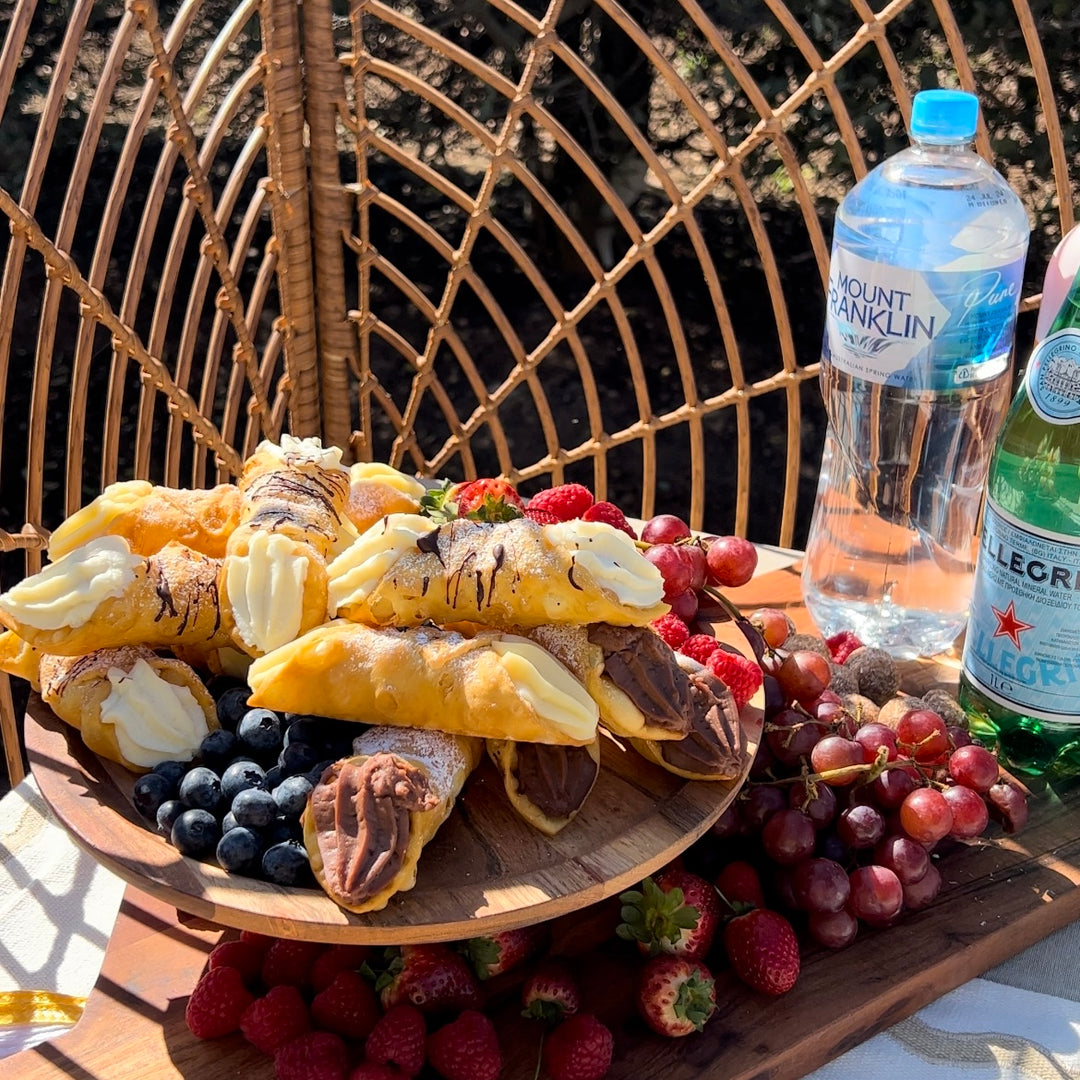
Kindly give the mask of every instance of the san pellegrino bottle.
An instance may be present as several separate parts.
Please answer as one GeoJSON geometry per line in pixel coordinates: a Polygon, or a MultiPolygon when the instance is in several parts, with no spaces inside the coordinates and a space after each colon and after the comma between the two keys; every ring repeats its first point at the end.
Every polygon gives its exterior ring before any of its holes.
{"type": "Polygon", "coordinates": [[[999,747],[999,753],[1015,770],[1031,775],[1065,776],[1080,773],[1080,268],[1080,230],[1073,230],[1054,253],[1044,294],[1044,305],[1064,262],[1071,263],[1075,277],[1046,334],[1036,345],[1016,396],[1003,423],[990,468],[970,619],[963,653],[960,698],[976,734],[999,747]]]}
{"type": "Polygon", "coordinates": [[[963,91],[920,92],[914,100],[910,126],[912,145],[876,167],[847,194],[838,209],[834,233],[820,379],[829,422],[802,580],[806,605],[822,633],[851,630],[863,641],[904,657],[937,653],[951,646],[966,623],[975,559],[974,540],[992,446],[1011,394],[1011,354],[1030,227],[1024,207],[1002,177],[973,148],[979,100],[963,91]]]}

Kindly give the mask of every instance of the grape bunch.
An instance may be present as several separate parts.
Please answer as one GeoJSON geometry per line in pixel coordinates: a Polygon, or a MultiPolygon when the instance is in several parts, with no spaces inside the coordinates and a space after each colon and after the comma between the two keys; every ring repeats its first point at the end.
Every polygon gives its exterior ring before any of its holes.
{"type": "Polygon", "coordinates": [[[934,901],[942,884],[936,861],[947,844],[968,841],[984,834],[993,818],[1007,833],[1020,830],[1027,820],[1026,792],[1000,769],[997,758],[968,734],[963,712],[947,692],[934,689],[921,698],[901,693],[895,661],[883,650],[864,646],[848,632],[826,639],[796,633],[782,610],[762,609],[748,617],[760,640],[756,642],[765,695],[764,737],[746,786],[713,829],[712,838],[741,839],[782,905],[805,916],[809,936],[826,947],[839,948],[853,941],[861,924],[882,928],[934,901]]]}

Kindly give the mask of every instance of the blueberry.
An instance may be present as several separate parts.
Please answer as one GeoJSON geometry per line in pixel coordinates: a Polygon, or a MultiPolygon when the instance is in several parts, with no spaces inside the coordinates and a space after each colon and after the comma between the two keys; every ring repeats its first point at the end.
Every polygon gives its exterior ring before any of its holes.
{"type": "Polygon", "coordinates": [[[275,764],[266,770],[263,786],[268,790],[272,790],[278,786],[284,778],[285,775],[280,765],[275,764]]]}
{"type": "Polygon", "coordinates": [[[241,690],[250,695],[250,691],[243,679],[228,674],[213,674],[206,681],[206,687],[216,703],[228,690],[241,690]]]}
{"type": "Polygon", "coordinates": [[[319,720],[310,716],[295,716],[295,714],[286,714],[287,722],[284,738],[285,747],[295,744],[319,745],[323,742],[322,726],[319,720]]]}
{"type": "Polygon", "coordinates": [[[221,822],[222,835],[238,827],[235,817],[230,809],[223,815],[221,822]]]}
{"type": "Polygon", "coordinates": [[[239,792],[232,801],[231,810],[238,826],[264,828],[273,822],[278,812],[277,804],[272,794],[260,788],[249,788],[239,792]]]}
{"type": "Polygon", "coordinates": [[[324,747],[301,742],[289,744],[283,748],[278,756],[278,763],[281,767],[284,776],[290,776],[306,773],[322,760],[324,756],[324,747]]]}
{"type": "Polygon", "coordinates": [[[302,838],[302,829],[298,818],[286,818],[280,815],[263,831],[264,839],[268,847],[291,841],[301,842],[302,838]]]}
{"type": "Polygon", "coordinates": [[[263,787],[265,783],[265,772],[256,762],[247,760],[238,760],[227,766],[221,776],[221,788],[224,801],[231,804],[237,794],[250,788],[263,787]]]}
{"type": "Polygon", "coordinates": [[[156,814],[156,823],[159,831],[166,836],[170,836],[173,825],[178,817],[188,808],[177,798],[171,798],[160,804],[156,814]]]}
{"type": "Polygon", "coordinates": [[[247,700],[250,695],[250,690],[245,684],[230,687],[221,693],[216,699],[216,706],[219,723],[223,729],[235,732],[241,719],[248,710],[247,700]]]}
{"type": "Polygon", "coordinates": [[[298,842],[292,840],[272,845],[263,853],[261,864],[264,877],[272,883],[284,886],[291,886],[308,883],[311,875],[310,866],[306,849],[298,842]]]}
{"type": "Polygon", "coordinates": [[[241,719],[237,729],[237,734],[241,747],[257,757],[270,758],[277,755],[282,750],[283,734],[282,721],[276,712],[268,709],[256,708],[247,711],[241,719]]]}
{"type": "Polygon", "coordinates": [[[209,732],[203,739],[198,750],[198,758],[201,763],[214,770],[219,772],[235,757],[238,750],[238,743],[235,735],[230,731],[223,728],[209,732]]]}
{"type": "Polygon", "coordinates": [[[163,761],[154,766],[152,772],[165,777],[169,780],[172,786],[170,798],[175,796],[181,779],[190,767],[190,762],[176,761],[163,761]]]}
{"type": "Polygon", "coordinates": [[[201,858],[214,851],[221,835],[220,827],[215,817],[205,809],[194,808],[186,810],[178,816],[172,827],[170,837],[172,845],[182,854],[197,858],[201,858]]]}
{"type": "Polygon", "coordinates": [[[337,759],[327,759],[320,762],[307,772],[305,776],[312,784],[314,788],[321,780],[323,774],[337,759]]]}
{"type": "Polygon", "coordinates": [[[201,809],[213,813],[218,810],[222,802],[221,780],[216,772],[206,766],[196,766],[187,773],[181,781],[179,791],[179,798],[188,807],[201,809]]]}
{"type": "Polygon", "coordinates": [[[175,794],[175,789],[166,776],[153,772],[138,777],[133,786],[132,796],[134,808],[149,821],[156,821],[157,812],[161,804],[175,794]]]}
{"type": "Polygon", "coordinates": [[[221,867],[231,873],[249,874],[258,872],[262,853],[262,842],[257,834],[250,829],[239,826],[223,834],[216,847],[216,859],[221,867]]]}
{"type": "Polygon", "coordinates": [[[279,812],[286,817],[298,818],[305,808],[313,786],[306,776],[292,776],[285,779],[273,790],[272,794],[279,812]]]}

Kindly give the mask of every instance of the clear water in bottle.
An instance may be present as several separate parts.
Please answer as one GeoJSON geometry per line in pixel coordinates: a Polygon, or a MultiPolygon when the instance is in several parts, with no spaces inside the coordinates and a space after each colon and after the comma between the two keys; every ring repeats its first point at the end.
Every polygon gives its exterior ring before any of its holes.
{"type": "Polygon", "coordinates": [[[803,574],[805,603],[824,634],[851,628],[862,640],[902,657],[934,654],[950,647],[965,624],[972,586],[978,515],[994,440],[1011,396],[1011,352],[1029,231],[1025,210],[1000,175],[971,149],[978,104],[970,95],[940,91],[917,95],[911,126],[913,145],[872,170],[842,201],[835,224],[821,380],[829,424],[803,574]]]}

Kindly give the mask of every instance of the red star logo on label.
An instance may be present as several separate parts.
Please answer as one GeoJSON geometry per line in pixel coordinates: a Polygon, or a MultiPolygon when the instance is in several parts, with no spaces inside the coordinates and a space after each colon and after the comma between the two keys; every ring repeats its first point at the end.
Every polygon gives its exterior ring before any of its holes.
{"type": "Polygon", "coordinates": [[[1003,611],[995,607],[991,608],[999,624],[994,632],[993,637],[1008,636],[1019,651],[1022,649],[1020,634],[1024,631],[1034,628],[1034,624],[1029,624],[1019,619],[1015,614],[1014,601],[1010,600],[1008,607],[1003,611]]]}

